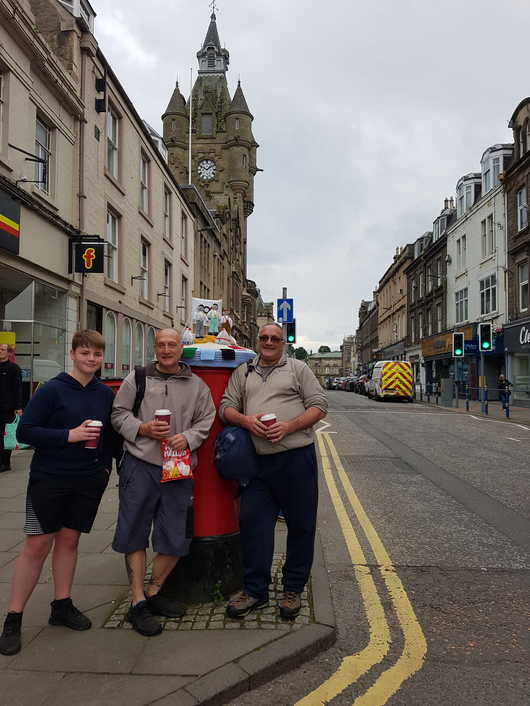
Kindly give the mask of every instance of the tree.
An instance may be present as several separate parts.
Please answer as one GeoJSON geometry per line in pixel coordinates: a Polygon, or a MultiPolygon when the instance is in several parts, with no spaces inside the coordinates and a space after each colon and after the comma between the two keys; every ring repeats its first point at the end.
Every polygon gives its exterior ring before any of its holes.
{"type": "Polygon", "coordinates": [[[295,349],[295,358],[299,359],[300,360],[306,360],[308,357],[308,353],[305,348],[301,347],[299,347],[295,349]]]}
{"type": "Polygon", "coordinates": [[[324,346],[320,346],[318,350],[318,353],[327,353],[331,352],[331,350],[329,346],[322,345],[324,346]]]}

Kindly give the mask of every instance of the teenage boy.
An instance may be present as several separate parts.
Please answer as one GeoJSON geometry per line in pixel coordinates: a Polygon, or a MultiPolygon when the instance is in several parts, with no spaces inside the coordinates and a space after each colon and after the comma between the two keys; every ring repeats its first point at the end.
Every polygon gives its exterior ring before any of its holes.
{"type": "Polygon", "coordinates": [[[77,557],[77,548],[81,532],[90,532],[103,493],[107,485],[111,468],[114,436],[110,422],[113,392],[94,376],[103,363],[104,339],[97,331],[83,330],[74,334],[70,356],[74,366],[71,373],[61,373],[38,390],[26,407],[18,428],[18,440],[36,447],[31,464],[26,503],[25,544],[15,564],[8,612],[0,640],[0,654],[13,655],[21,649],[21,627],[23,610],[39,579],[44,563],[53,546],[52,568],[55,598],[51,605],[50,625],[63,625],[75,630],[88,630],[91,626],[91,621],[74,606],[70,597],[77,557]],[[101,431],[89,423],[96,420],[102,421],[101,431]],[[95,448],[86,448],[87,442],[95,448]]]}

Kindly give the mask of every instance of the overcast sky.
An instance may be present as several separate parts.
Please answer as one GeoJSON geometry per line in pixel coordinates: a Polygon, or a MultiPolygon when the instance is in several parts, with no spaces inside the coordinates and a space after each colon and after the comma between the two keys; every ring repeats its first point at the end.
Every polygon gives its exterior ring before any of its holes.
{"type": "MultiPolygon", "coordinates": [[[[230,51],[229,86],[232,94],[239,76],[254,120],[253,131],[259,145],[258,164],[264,171],[255,178],[255,210],[248,223],[248,277],[256,281],[265,301],[276,300],[285,285],[294,300],[299,345],[315,350],[321,343],[337,348],[345,334],[355,333],[359,300],[369,298],[397,248],[431,229],[445,198],[453,195],[458,177],[479,169],[482,152],[493,143],[512,141],[508,121],[519,101],[530,94],[527,53],[530,4],[527,0],[429,0],[329,0],[323,4],[295,0],[218,0],[217,21],[221,42],[230,51]]],[[[90,0],[97,13],[94,35],[141,115],[158,131],[178,74],[183,94],[188,98],[190,67],[197,68],[196,54],[206,34],[210,16],[209,0],[90,0]]]]}

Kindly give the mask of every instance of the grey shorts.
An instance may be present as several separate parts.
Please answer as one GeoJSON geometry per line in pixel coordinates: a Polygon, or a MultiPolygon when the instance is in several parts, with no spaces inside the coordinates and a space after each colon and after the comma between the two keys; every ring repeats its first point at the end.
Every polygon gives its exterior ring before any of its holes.
{"type": "Polygon", "coordinates": [[[119,509],[117,526],[112,546],[115,551],[126,554],[147,548],[152,530],[152,545],[155,552],[172,556],[183,556],[188,553],[193,533],[193,479],[182,479],[164,483],[160,482],[161,467],[143,461],[127,453],[122,464],[119,479],[119,509]]]}

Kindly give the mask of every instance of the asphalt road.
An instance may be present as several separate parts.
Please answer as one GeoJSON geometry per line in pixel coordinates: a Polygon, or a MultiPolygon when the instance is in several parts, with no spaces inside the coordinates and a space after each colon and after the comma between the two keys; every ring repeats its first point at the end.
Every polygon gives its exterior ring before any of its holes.
{"type": "Polygon", "coordinates": [[[530,430],[514,424],[480,419],[418,404],[378,403],[350,392],[329,392],[330,412],[318,436],[322,470],[319,525],[338,622],[338,640],[333,647],[298,669],[231,702],[237,706],[351,704],[362,706],[393,705],[510,706],[530,704],[530,430]]]}

